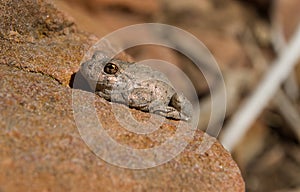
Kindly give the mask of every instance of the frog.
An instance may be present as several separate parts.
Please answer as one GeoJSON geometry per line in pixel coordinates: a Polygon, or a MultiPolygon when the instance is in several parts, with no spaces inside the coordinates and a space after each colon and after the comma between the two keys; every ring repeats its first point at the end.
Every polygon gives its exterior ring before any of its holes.
{"type": "Polygon", "coordinates": [[[128,107],[147,112],[160,115],[167,118],[177,120],[189,121],[192,116],[192,106],[190,102],[182,93],[178,93],[173,86],[164,73],[153,69],[149,66],[135,62],[131,62],[116,58],[112,58],[102,51],[95,51],[90,59],[82,63],[79,71],[93,90],[95,94],[111,102],[119,103],[127,105],[128,107]]]}

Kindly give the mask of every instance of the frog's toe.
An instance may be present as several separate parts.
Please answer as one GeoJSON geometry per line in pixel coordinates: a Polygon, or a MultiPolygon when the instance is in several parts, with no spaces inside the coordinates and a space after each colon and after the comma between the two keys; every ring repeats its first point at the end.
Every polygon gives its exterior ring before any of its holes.
{"type": "Polygon", "coordinates": [[[155,109],[157,110],[152,111],[152,113],[157,114],[158,114],[167,118],[178,120],[190,121],[188,120],[190,120],[190,116],[184,115],[186,114],[181,113],[174,108],[169,106],[165,107],[161,107],[160,109],[155,109]]]}
{"type": "Polygon", "coordinates": [[[190,113],[186,113],[185,110],[181,111],[176,108],[172,106],[166,106],[163,102],[155,101],[157,102],[152,102],[149,106],[149,112],[152,113],[157,114],[163,116],[167,118],[178,120],[180,120],[189,121],[191,116],[190,113]]]}
{"type": "Polygon", "coordinates": [[[180,119],[186,121],[188,121],[192,118],[189,116],[185,115],[181,113],[180,114],[180,119]]]}
{"type": "Polygon", "coordinates": [[[180,120],[182,119],[180,113],[176,110],[175,109],[171,111],[169,109],[166,113],[166,111],[160,111],[162,110],[156,111],[153,113],[158,114],[167,118],[176,119],[176,120],[180,120]]]}

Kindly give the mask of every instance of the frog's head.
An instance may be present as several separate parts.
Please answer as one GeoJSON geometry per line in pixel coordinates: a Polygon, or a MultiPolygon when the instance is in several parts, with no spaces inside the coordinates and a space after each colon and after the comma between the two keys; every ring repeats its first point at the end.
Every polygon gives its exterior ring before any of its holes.
{"type": "Polygon", "coordinates": [[[128,64],[127,62],[116,59],[111,59],[108,55],[101,51],[96,51],[90,60],[84,62],[81,66],[80,72],[88,82],[91,88],[95,90],[95,91],[99,91],[112,90],[114,85],[118,80],[118,78],[123,71],[124,73],[125,68],[128,64]]]}

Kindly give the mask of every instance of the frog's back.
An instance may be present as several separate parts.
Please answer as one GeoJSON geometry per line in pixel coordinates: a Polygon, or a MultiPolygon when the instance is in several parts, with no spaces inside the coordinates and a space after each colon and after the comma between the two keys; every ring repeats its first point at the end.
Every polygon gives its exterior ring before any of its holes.
{"type": "Polygon", "coordinates": [[[146,65],[138,64],[134,64],[136,63],[132,64],[126,69],[127,74],[128,73],[133,74],[134,79],[138,80],[139,81],[144,81],[151,80],[162,81],[172,86],[170,81],[169,80],[166,76],[166,75],[159,71],[154,70],[150,67],[146,65]]]}

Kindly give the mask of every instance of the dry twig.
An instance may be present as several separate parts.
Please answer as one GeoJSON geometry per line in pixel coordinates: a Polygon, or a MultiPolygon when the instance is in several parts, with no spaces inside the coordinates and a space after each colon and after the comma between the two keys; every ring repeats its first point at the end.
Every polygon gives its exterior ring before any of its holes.
{"type": "Polygon", "coordinates": [[[249,127],[267,104],[278,89],[282,83],[288,76],[294,67],[298,60],[300,56],[300,51],[299,47],[300,41],[300,26],[294,36],[291,40],[290,44],[284,49],[277,60],[273,64],[271,68],[266,75],[253,94],[243,106],[237,111],[236,115],[232,118],[222,136],[221,141],[228,150],[232,150],[235,145],[239,140],[246,132],[249,127]]]}

